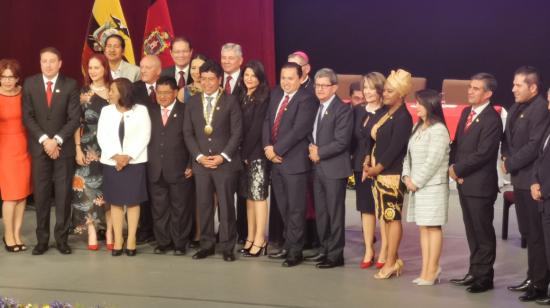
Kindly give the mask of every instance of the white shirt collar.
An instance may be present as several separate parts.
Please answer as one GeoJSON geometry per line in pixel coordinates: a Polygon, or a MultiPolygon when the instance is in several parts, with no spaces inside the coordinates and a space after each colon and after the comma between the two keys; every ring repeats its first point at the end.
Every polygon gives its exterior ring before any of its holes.
{"type": "Polygon", "coordinates": [[[207,97],[211,97],[215,99],[218,95],[219,94],[219,90],[215,90],[217,91],[213,93],[214,94],[209,95],[205,93],[204,94],[205,98],[207,97]]]}
{"type": "Polygon", "coordinates": [[[332,102],[336,96],[335,94],[331,96],[327,101],[320,103],[323,107],[324,108],[328,108],[328,107],[332,102]]]}
{"type": "Polygon", "coordinates": [[[150,94],[150,88],[152,85],[155,90],[156,88],[156,80],[155,82],[151,84],[149,83],[145,83],[148,94],[150,94]]]}
{"type": "Polygon", "coordinates": [[[43,79],[45,85],[47,86],[47,82],[50,81],[51,81],[54,86],[58,78],[59,74],[56,74],[53,79],[49,79],[44,75],[42,75],[43,79]]]}
{"type": "Polygon", "coordinates": [[[478,115],[490,104],[490,101],[487,101],[487,102],[481,105],[474,108],[472,108],[472,112],[473,110],[477,116],[478,115]]]}
{"type": "MultiPolygon", "coordinates": [[[[172,102],[168,107],[167,105],[166,109],[168,109],[169,114],[172,110],[176,102],[176,100],[173,101],[175,102],[172,102]]],[[[161,112],[164,108],[165,107],[163,107],[159,105],[159,107],[161,108],[161,112]]]]}
{"type": "Polygon", "coordinates": [[[181,68],[180,67],[176,65],[175,68],[176,74],[179,74],[180,71],[183,71],[184,73],[184,75],[188,73],[190,65],[191,64],[187,64],[185,67],[181,68]]]}
{"type": "Polygon", "coordinates": [[[230,76],[232,77],[231,83],[232,81],[236,81],[238,79],[240,72],[240,70],[238,70],[233,73],[229,74],[224,72],[224,80],[227,80],[227,77],[230,76]]]}

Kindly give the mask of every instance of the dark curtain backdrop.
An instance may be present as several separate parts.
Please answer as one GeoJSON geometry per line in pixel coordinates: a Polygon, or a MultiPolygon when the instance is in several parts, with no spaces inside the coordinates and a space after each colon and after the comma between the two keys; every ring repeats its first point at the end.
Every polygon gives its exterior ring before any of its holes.
{"type": "MultiPolygon", "coordinates": [[[[81,81],[80,60],[84,39],[94,0],[65,0],[47,1],[25,0],[0,0],[0,58],[10,57],[18,59],[22,63],[24,76],[40,72],[38,52],[42,47],[53,46],[59,48],[63,56],[63,72],[81,81]]],[[[220,57],[220,47],[226,42],[240,43],[243,48],[245,62],[249,59],[258,59],[263,62],[272,84],[275,74],[273,0],[241,0],[235,1],[213,0],[168,0],[172,21],[176,35],[184,35],[193,42],[195,53],[202,53],[219,61],[220,57]]],[[[150,0],[120,0],[131,35],[136,59],[140,58],[141,46],[146,19],[146,11],[150,0]]]]}
{"type": "Polygon", "coordinates": [[[336,1],[332,0],[276,0],[275,4],[276,46],[277,64],[281,64],[292,50],[301,49],[309,52],[313,68],[330,67],[341,73],[352,73],[359,74],[374,70],[387,74],[389,70],[401,67],[409,70],[413,75],[427,77],[429,87],[440,91],[442,80],[446,78],[467,79],[476,72],[485,71],[495,74],[500,85],[494,101],[507,105],[513,102],[511,91],[514,70],[522,65],[529,64],[538,67],[543,72],[543,78],[550,82],[550,0],[501,1],[495,0],[396,0],[387,1],[355,0],[336,1]]]}

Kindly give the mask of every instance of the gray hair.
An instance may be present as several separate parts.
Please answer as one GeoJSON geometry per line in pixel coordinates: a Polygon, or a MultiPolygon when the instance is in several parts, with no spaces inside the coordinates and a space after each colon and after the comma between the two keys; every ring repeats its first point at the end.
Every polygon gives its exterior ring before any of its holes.
{"type": "Polygon", "coordinates": [[[338,79],[336,74],[333,69],[327,68],[323,68],[319,70],[318,70],[315,75],[314,78],[316,81],[318,78],[322,78],[324,77],[328,78],[331,84],[334,85],[338,84],[338,79]]]}
{"type": "Polygon", "coordinates": [[[222,52],[227,51],[233,51],[237,56],[242,57],[243,55],[242,48],[239,44],[233,43],[227,43],[223,45],[221,49],[222,52]]]}

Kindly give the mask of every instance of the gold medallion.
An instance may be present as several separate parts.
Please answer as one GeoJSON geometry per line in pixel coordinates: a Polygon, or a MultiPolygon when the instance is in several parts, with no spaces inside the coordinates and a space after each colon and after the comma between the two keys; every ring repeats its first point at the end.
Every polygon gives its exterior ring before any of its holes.
{"type": "Polygon", "coordinates": [[[208,136],[210,136],[213,132],[213,127],[210,125],[205,125],[204,129],[204,133],[208,136]]]}

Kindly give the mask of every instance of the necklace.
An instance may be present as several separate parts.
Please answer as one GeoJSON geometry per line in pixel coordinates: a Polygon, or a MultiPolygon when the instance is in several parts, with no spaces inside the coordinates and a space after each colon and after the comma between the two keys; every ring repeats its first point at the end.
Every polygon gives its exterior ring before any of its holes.
{"type": "Polygon", "coordinates": [[[94,86],[92,83],[90,86],[91,90],[93,90],[95,92],[102,92],[107,90],[108,89],[104,86],[94,86]]]}

